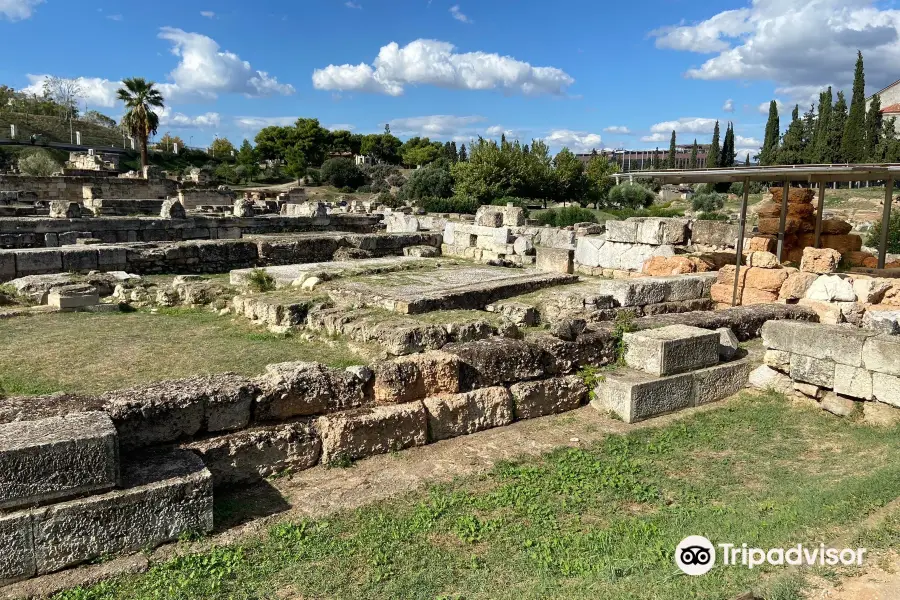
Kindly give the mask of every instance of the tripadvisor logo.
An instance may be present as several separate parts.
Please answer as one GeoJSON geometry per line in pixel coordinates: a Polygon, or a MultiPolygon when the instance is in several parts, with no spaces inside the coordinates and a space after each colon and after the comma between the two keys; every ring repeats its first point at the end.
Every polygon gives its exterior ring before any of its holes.
{"type": "Polygon", "coordinates": [[[676,564],[682,572],[694,576],[705,574],[715,567],[718,547],[722,566],[743,566],[750,569],[766,564],[776,566],[788,565],[793,566],[806,565],[811,566],[862,565],[866,548],[850,549],[826,548],[825,543],[814,546],[805,546],[801,544],[787,548],[772,548],[767,550],[750,547],[745,543],[739,546],[731,543],[721,543],[714,545],[708,538],[701,536],[693,535],[685,538],[677,545],[674,557],[676,564]]]}

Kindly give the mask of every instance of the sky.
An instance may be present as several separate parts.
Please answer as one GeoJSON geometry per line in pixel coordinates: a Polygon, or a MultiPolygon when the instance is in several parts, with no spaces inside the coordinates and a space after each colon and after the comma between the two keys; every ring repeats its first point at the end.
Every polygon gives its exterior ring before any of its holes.
{"type": "Polygon", "coordinates": [[[167,101],[159,134],[169,131],[195,146],[206,146],[218,135],[238,144],[267,125],[288,125],[299,117],[318,118],[322,126],[362,133],[382,132],[386,123],[398,137],[422,136],[465,144],[475,137],[546,140],[554,151],[565,146],[578,153],[602,148],[667,149],[673,128],[680,144],[709,142],[716,121],[734,123],[739,160],[760,147],[770,100],[777,99],[785,128],[794,103],[805,111],[827,84],[849,92],[858,48],[865,56],[868,95],[900,79],[900,8],[897,1],[847,0],[647,0],[640,2],[504,0],[167,0],[144,3],[98,0],[88,3],[65,0],[0,0],[0,37],[6,50],[0,66],[0,84],[38,92],[46,75],[80,79],[84,95],[81,107],[119,118],[123,111],[114,94],[122,78],[140,76],[157,82],[167,101]]]}

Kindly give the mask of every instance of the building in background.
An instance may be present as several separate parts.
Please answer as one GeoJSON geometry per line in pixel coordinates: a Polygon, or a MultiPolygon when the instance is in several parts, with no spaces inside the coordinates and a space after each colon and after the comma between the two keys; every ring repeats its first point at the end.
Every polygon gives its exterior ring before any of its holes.
{"type": "MultiPolygon", "coordinates": [[[[613,149],[606,149],[597,153],[619,165],[620,172],[629,172],[653,169],[653,159],[657,149],[641,150],[613,149]]],[[[689,169],[693,144],[686,146],[677,146],[674,169],[689,169]]],[[[706,168],[709,144],[698,144],[697,168],[706,168]]],[[[658,149],[660,164],[658,168],[666,168],[668,164],[669,149],[667,147],[658,149]]],[[[578,154],[577,157],[585,163],[589,162],[593,154],[578,154]]]]}

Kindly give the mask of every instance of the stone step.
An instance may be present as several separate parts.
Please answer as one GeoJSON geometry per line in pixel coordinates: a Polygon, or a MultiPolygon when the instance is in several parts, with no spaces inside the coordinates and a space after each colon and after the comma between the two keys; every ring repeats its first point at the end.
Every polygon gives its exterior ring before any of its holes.
{"type": "Polygon", "coordinates": [[[621,368],[604,375],[603,380],[597,385],[591,405],[601,412],[611,412],[627,423],[633,423],[657,416],[723,399],[738,392],[746,386],[751,368],[750,359],[744,358],[691,372],[663,377],[656,377],[647,373],[627,368],[621,368]]]}
{"type": "MultiPolygon", "coordinates": [[[[261,269],[273,277],[277,288],[289,287],[297,280],[303,280],[315,277],[322,281],[368,274],[385,273],[415,268],[419,266],[432,266],[436,263],[432,260],[408,256],[389,256],[391,257],[338,261],[316,262],[266,267],[261,269]]],[[[244,286],[248,284],[250,276],[256,269],[235,269],[230,272],[230,284],[238,286],[244,286]]]]}
{"type": "Polygon", "coordinates": [[[667,302],[675,302],[705,298],[709,298],[712,285],[716,282],[717,274],[713,273],[707,273],[671,276],[645,277],[625,279],[599,280],[595,288],[596,294],[603,294],[611,296],[618,306],[639,306],[667,302]]]}
{"type": "Polygon", "coordinates": [[[625,361],[628,366],[657,376],[670,375],[712,366],[718,363],[719,355],[719,336],[717,332],[685,325],[673,325],[665,327],[624,334],[623,340],[626,346],[625,361]]]}
{"type": "Polygon", "coordinates": [[[16,421],[0,425],[0,509],[9,509],[42,504],[82,494],[106,491],[117,485],[119,469],[117,432],[110,417],[105,412],[81,412],[33,421],[16,421]]]}
{"type": "Polygon", "coordinates": [[[210,532],[213,525],[213,500],[211,475],[198,456],[186,450],[172,450],[157,453],[149,452],[123,465],[123,489],[2,516],[0,522],[0,584],[52,572],[103,556],[138,550],[176,539],[184,532],[210,532]]]}

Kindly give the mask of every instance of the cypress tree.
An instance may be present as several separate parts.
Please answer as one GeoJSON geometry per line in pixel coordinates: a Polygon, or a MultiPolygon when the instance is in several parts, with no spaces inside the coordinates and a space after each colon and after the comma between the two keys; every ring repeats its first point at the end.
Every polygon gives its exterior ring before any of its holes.
{"type": "Polygon", "coordinates": [[[750,166],[750,156],[749,151],[746,156],[744,165],[746,166],[750,166]]]}
{"type": "Polygon", "coordinates": [[[698,169],[698,144],[695,138],[690,155],[689,166],[690,169],[698,169]]]}
{"type": "Polygon", "coordinates": [[[814,153],[814,141],[816,126],[815,111],[814,106],[811,105],[808,111],[804,115],[802,121],[803,125],[801,142],[802,162],[807,164],[815,162],[814,153]]]}
{"type": "Polygon", "coordinates": [[[773,99],[770,103],[769,114],[765,131],[764,143],[760,155],[760,164],[765,165],[774,165],[777,158],[778,141],[780,136],[780,125],[777,104],[773,99]]]}
{"type": "Polygon", "coordinates": [[[466,146],[465,144],[461,144],[458,155],[458,160],[462,162],[464,162],[468,161],[466,146]]]}
{"type": "Polygon", "coordinates": [[[452,141],[450,144],[449,154],[449,158],[452,163],[456,163],[458,160],[458,152],[456,142],[452,141]]]}
{"type": "Polygon", "coordinates": [[[777,153],[778,163],[788,165],[801,164],[803,160],[803,148],[802,144],[803,132],[803,124],[799,116],[799,105],[795,105],[792,114],[792,119],[784,135],[781,147],[777,153]]]}
{"type": "Polygon", "coordinates": [[[832,110],[828,139],[828,144],[831,155],[830,162],[839,163],[847,162],[843,152],[843,137],[848,116],[847,111],[847,104],[843,92],[839,91],[837,94],[837,99],[832,110]]]}
{"type": "Polygon", "coordinates": [[[826,91],[820,93],[820,98],[815,138],[814,161],[820,163],[829,163],[833,162],[833,153],[829,144],[832,124],[831,122],[833,113],[833,101],[832,88],[829,86],[826,91]]]}
{"type": "Polygon", "coordinates": [[[720,157],[720,163],[722,167],[733,167],[735,163],[734,133],[733,124],[729,121],[724,139],[720,157]]]}
{"type": "Polygon", "coordinates": [[[720,166],[720,129],[718,121],[716,121],[710,148],[708,152],[707,165],[712,168],[720,166]]]}
{"type": "Polygon", "coordinates": [[[877,160],[876,155],[876,150],[879,146],[881,135],[883,118],[881,112],[880,96],[876,95],[872,99],[866,117],[866,145],[867,149],[866,156],[866,160],[877,160]]]}
{"type": "Polygon", "coordinates": [[[667,163],[667,168],[672,169],[676,168],[676,132],[677,131],[673,130],[671,135],[669,151],[667,163]]]}
{"type": "Polygon", "coordinates": [[[844,126],[842,144],[842,153],[845,161],[852,163],[862,162],[866,158],[867,150],[865,136],[865,120],[866,114],[864,88],[865,83],[862,53],[858,51],[858,58],[856,63],[852,95],[848,116],[844,126]]]}
{"type": "Polygon", "coordinates": [[[660,157],[659,148],[657,147],[654,152],[652,158],[651,165],[653,169],[660,169],[660,157]]]}

